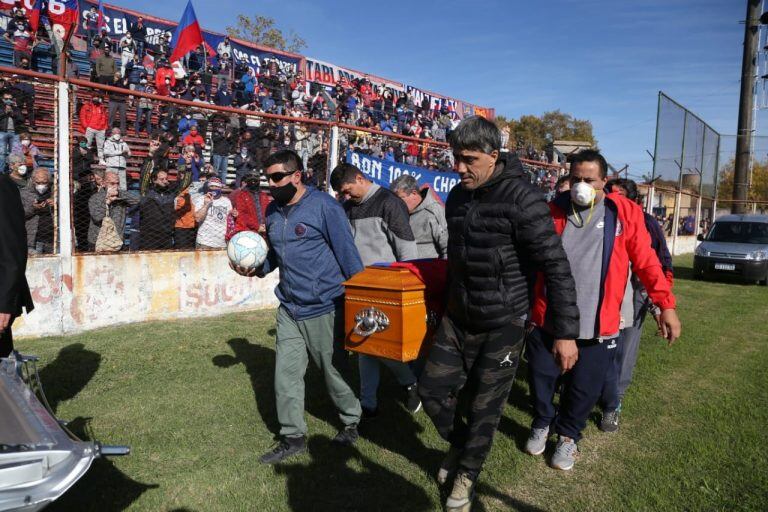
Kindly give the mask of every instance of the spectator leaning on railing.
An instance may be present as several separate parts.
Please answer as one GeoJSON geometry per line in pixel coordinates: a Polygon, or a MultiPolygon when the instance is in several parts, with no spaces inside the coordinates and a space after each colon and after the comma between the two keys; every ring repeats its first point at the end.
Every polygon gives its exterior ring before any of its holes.
{"type": "Polygon", "coordinates": [[[7,160],[10,177],[14,184],[16,184],[20,190],[26,188],[29,182],[29,169],[32,168],[25,164],[23,158],[17,154],[10,154],[7,160]]]}
{"type": "Polygon", "coordinates": [[[112,171],[105,171],[103,185],[90,199],[88,204],[91,220],[88,232],[89,251],[95,250],[101,224],[107,213],[114,223],[120,238],[124,236],[126,213],[127,207],[138,205],[138,199],[133,195],[119,188],[119,179],[118,174],[112,171]]]}

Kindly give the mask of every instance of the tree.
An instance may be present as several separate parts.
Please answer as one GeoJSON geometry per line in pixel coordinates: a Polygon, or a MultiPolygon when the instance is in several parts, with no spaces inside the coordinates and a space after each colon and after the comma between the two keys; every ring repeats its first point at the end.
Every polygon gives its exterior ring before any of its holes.
{"type": "Polygon", "coordinates": [[[250,17],[240,14],[237,18],[237,26],[226,26],[227,35],[250,42],[289,52],[296,53],[307,47],[306,41],[291,30],[287,37],[283,31],[276,27],[276,20],[270,17],[257,15],[250,17]]]}
{"type": "MultiPolygon", "coordinates": [[[[761,162],[755,161],[753,165],[751,186],[749,188],[747,199],[751,201],[768,201],[768,162],[761,162]]],[[[732,200],[734,178],[735,160],[731,159],[723,168],[720,172],[718,190],[718,199],[723,200],[732,200]]]]}
{"type": "Polygon", "coordinates": [[[596,146],[597,142],[594,136],[592,124],[589,120],[578,119],[569,114],[557,110],[546,112],[542,116],[524,115],[517,119],[508,119],[502,116],[496,118],[497,126],[509,125],[511,134],[510,139],[511,143],[519,147],[533,146],[536,150],[540,150],[545,148],[556,140],[573,140],[584,141],[596,146]]]}

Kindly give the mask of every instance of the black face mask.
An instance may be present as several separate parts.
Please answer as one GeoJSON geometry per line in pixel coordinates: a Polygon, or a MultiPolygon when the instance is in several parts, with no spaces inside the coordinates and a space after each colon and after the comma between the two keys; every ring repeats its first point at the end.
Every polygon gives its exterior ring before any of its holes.
{"type": "Polygon", "coordinates": [[[270,186],[270,192],[275,201],[281,206],[285,206],[295,195],[297,191],[297,189],[293,183],[289,182],[290,183],[280,187],[270,186]]]}
{"type": "Polygon", "coordinates": [[[165,192],[169,189],[168,185],[155,185],[156,190],[159,192],[165,192]]]}
{"type": "Polygon", "coordinates": [[[246,186],[249,190],[254,191],[258,191],[260,186],[259,182],[257,181],[248,181],[247,183],[246,181],[246,186]]]}

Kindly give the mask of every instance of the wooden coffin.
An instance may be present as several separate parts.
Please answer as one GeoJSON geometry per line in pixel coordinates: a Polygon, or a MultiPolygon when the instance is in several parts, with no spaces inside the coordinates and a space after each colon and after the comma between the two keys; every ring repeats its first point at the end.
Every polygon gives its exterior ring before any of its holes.
{"type": "Polygon", "coordinates": [[[426,342],[430,337],[436,320],[432,318],[428,326],[428,312],[425,299],[425,284],[408,269],[370,266],[345,282],[345,346],[348,350],[405,362],[417,359],[428,346],[426,342]]]}

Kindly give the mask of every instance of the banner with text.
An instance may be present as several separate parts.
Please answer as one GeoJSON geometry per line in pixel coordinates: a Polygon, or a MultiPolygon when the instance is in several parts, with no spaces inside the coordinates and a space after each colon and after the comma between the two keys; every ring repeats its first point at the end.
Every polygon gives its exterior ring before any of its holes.
{"type": "Polygon", "coordinates": [[[428,185],[439,197],[443,203],[447,200],[448,194],[453,187],[460,183],[458,173],[445,171],[434,171],[415,166],[393,161],[384,160],[360,153],[348,150],[346,154],[346,162],[356,166],[374,182],[389,189],[390,184],[401,175],[406,174],[413,176],[421,186],[428,185]]]}

